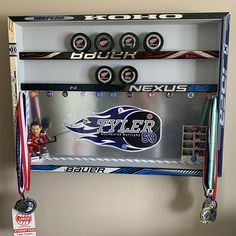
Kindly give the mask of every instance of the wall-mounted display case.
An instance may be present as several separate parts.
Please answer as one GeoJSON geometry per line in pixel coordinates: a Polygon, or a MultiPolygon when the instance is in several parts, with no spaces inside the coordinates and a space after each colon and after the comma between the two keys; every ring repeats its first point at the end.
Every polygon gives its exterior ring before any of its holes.
{"type": "Polygon", "coordinates": [[[219,166],[219,176],[222,172],[225,101],[226,90],[229,23],[229,13],[188,13],[166,14],[158,13],[136,14],[102,14],[47,16],[9,16],[9,42],[14,119],[15,125],[17,118],[17,105],[20,93],[24,93],[24,106],[32,170],[41,170],[63,172],[77,172],[168,175],[201,176],[205,154],[208,145],[209,109],[212,97],[217,97],[218,131],[217,135],[219,166]],[[36,138],[37,128],[40,134],[36,138]]]}

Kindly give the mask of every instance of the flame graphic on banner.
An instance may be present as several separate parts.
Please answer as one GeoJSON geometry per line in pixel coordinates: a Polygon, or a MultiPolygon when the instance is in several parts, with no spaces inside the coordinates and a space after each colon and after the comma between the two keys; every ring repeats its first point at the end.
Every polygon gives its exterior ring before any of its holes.
{"type": "MultiPolygon", "coordinates": [[[[68,130],[73,132],[78,135],[78,140],[88,140],[98,145],[104,146],[108,146],[116,148],[125,151],[135,152],[140,151],[147,149],[148,148],[142,148],[133,146],[126,142],[125,138],[120,134],[116,133],[116,132],[111,135],[107,131],[112,128],[110,124],[104,124],[103,128],[103,132],[110,135],[102,135],[98,131],[100,127],[98,120],[105,119],[123,120],[127,118],[131,114],[144,111],[145,110],[132,106],[122,106],[117,106],[100,113],[97,113],[94,115],[83,118],[74,123],[70,125],[64,125],[68,130]]],[[[117,130],[121,127],[121,123],[116,125],[115,129],[117,130]]]]}

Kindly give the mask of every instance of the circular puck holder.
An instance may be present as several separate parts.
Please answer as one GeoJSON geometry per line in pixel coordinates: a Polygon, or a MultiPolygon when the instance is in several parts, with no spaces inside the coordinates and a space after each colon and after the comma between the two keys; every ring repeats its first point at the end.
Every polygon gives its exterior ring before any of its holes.
{"type": "Polygon", "coordinates": [[[77,33],[73,35],[71,39],[71,47],[74,51],[79,52],[86,52],[90,49],[91,45],[91,41],[89,37],[86,34],[82,33],[77,33]]]}

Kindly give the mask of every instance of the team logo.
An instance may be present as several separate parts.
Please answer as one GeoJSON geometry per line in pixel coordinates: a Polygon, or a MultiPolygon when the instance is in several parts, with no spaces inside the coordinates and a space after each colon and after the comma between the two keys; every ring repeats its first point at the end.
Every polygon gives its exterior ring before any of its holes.
{"type": "Polygon", "coordinates": [[[32,216],[30,215],[26,215],[18,213],[16,216],[16,218],[15,218],[17,223],[20,225],[29,225],[32,221],[32,216]]]}
{"type": "Polygon", "coordinates": [[[160,117],[152,111],[142,109],[137,107],[121,105],[121,106],[114,107],[103,112],[95,114],[95,115],[83,118],[74,123],[70,125],[64,125],[67,129],[78,134],[78,140],[88,140],[98,145],[111,147],[130,152],[136,152],[146,150],[153,147],[158,144],[161,138],[162,127],[162,123],[160,117]]]}

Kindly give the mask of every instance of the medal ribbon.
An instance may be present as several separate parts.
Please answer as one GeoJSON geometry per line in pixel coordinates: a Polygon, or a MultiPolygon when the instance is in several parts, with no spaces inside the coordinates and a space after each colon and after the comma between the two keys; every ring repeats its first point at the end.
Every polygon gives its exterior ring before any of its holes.
{"type": "Polygon", "coordinates": [[[21,148],[20,136],[19,121],[17,116],[16,139],[16,155],[17,159],[16,157],[17,164],[16,162],[17,179],[18,185],[18,190],[21,195],[23,194],[25,189],[24,184],[24,177],[23,168],[21,148]]]}
{"type": "Polygon", "coordinates": [[[213,200],[217,199],[216,198],[217,181],[218,173],[218,146],[217,141],[218,121],[217,100],[218,99],[214,96],[212,99],[211,104],[209,117],[208,132],[208,141],[205,153],[204,173],[203,174],[203,186],[205,194],[206,197],[210,197],[213,200]]]}
{"type": "Polygon", "coordinates": [[[22,195],[25,191],[29,191],[30,187],[30,156],[27,143],[28,137],[28,131],[25,114],[25,94],[21,92],[19,95],[19,97],[17,109],[17,156],[18,168],[17,166],[18,172],[18,181],[19,191],[22,195]]]}

